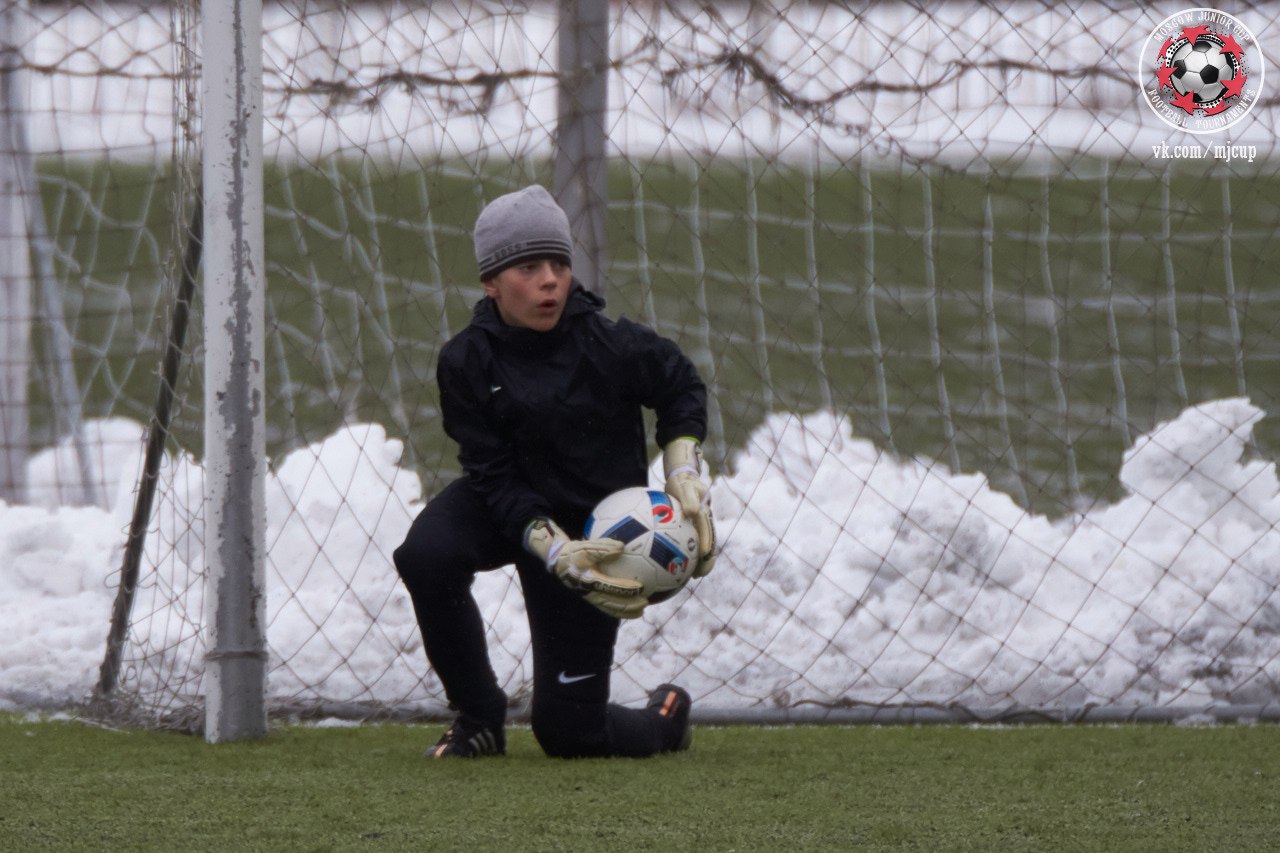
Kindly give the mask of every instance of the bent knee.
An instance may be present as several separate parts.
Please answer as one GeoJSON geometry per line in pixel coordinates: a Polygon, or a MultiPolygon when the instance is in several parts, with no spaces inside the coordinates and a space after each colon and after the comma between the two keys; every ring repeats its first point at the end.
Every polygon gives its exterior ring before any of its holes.
{"type": "Polygon", "coordinates": [[[393,565],[402,579],[411,574],[415,575],[421,573],[423,558],[418,548],[415,547],[411,541],[406,541],[393,551],[392,556],[393,565]]]}
{"type": "Polygon", "coordinates": [[[474,570],[464,554],[457,553],[447,548],[422,548],[410,539],[393,551],[392,557],[395,568],[402,581],[410,590],[431,595],[449,595],[469,591],[474,579],[474,570]]]}
{"type": "Polygon", "coordinates": [[[538,744],[547,756],[562,758],[577,758],[607,755],[609,751],[609,742],[604,708],[579,707],[573,708],[550,709],[546,708],[535,709],[531,719],[533,733],[538,744]]]}
{"type": "Polygon", "coordinates": [[[399,576],[407,583],[421,582],[435,573],[431,570],[430,557],[424,554],[411,541],[406,541],[393,551],[392,558],[393,564],[399,576]]]}

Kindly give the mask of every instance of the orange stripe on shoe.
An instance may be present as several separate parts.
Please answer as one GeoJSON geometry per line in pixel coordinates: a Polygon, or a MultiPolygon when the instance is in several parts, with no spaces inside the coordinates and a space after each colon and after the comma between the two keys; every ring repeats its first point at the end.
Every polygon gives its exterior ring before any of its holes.
{"type": "Polygon", "coordinates": [[[669,691],[660,714],[663,716],[670,716],[674,711],[674,707],[679,698],[677,693],[674,691],[669,691]]]}

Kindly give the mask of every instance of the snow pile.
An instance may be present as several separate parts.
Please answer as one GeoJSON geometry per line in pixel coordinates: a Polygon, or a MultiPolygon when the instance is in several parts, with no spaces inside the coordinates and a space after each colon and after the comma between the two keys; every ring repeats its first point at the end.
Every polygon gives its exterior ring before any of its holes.
{"type": "MultiPolygon", "coordinates": [[[[1246,445],[1262,411],[1243,398],[1194,406],[1140,438],[1125,456],[1120,476],[1130,496],[1077,517],[1057,521],[1025,512],[979,475],[955,473],[930,460],[896,458],[851,435],[847,421],[828,413],[771,416],[727,473],[712,484],[724,553],[714,574],[622,630],[613,693],[631,703],[659,680],[679,679],[708,707],[789,706],[797,702],[956,703],[980,709],[1104,704],[1189,705],[1275,701],[1280,670],[1273,639],[1280,630],[1280,488],[1273,463],[1247,458],[1246,445]]],[[[403,447],[376,425],[358,424],[287,456],[267,477],[268,607],[272,694],[282,700],[439,705],[439,686],[425,664],[413,614],[389,559],[422,503],[419,479],[397,465],[403,447]]],[[[0,620],[0,708],[73,702],[91,691],[102,656],[137,462],[132,458],[104,482],[119,484],[110,508],[0,506],[0,620]]],[[[146,573],[134,613],[134,648],[152,657],[137,675],[144,684],[172,668],[189,679],[201,668],[201,468],[188,456],[165,461],[165,492],[152,523],[146,573]]],[[[494,667],[510,692],[529,678],[527,623],[510,568],[480,576],[474,589],[490,627],[494,667]]],[[[141,428],[113,422],[89,426],[118,437],[141,428]]],[[[31,461],[32,473],[57,467],[44,453],[31,461]]]]}
{"type": "MultiPolygon", "coordinates": [[[[702,607],[685,607],[676,634],[663,633],[679,654],[694,659],[689,678],[719,704],[732,705],[754,696],[784,705],[800,700],[884,703],[957,703],[971,707],[1064,707],[1088,703],[1160,705],[1274,701],[1280,668],[1273,639],[1280,626],[1280,533],[1280,491],[1273,463],[1242,458],[1253,426],[1263,414],[1245,399],[1229,399],[1195,406],[1141,438],[1125,456],[1120,478],[1132,495],[1079,517],[1056,522],[1023,511],[978,475],[955,475],[936,462],[894,459],[849,434],[847,424],[834,416],[775,416],[759,431],[734,476],[716,481],[714,499],[726,543],[725,571],[695,593],[702,607]]],[[[648,662],[667,654],[638,652],[648,662]]]]}

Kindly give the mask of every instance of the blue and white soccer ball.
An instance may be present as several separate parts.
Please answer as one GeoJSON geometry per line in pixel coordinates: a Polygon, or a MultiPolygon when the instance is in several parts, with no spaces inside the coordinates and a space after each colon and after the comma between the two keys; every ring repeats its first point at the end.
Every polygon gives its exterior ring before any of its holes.
{"type": "Polygon", "coordinates": [[[1175,70],[1170,80],[1175,90],[1182,95],[1192,93],[1196,104],[1206,104],[1216,101],[1226,91],[1225,82],[1234,78],[1236,70],[1229,54],[1223,53],[1221,41],[1211,36],[1201,36],[1193,43],[1185,43],[1175,51],[1171,59],[1171,65],[1175,70]]]}
{"type": "Polygon", "coordinates": [[[622,556],[601,564],[600,570],[612,577],[633,579],[643,584],[643,594],[654,604],[672,596],[687,583],[697,563],[697,537],[695,525],[683,515],[674,499],[662,492],[641,487],[632,487],[613,493],[598,504],[588,519],[584,531],[585,539],[613,539],[624,543],[622,556]]]}

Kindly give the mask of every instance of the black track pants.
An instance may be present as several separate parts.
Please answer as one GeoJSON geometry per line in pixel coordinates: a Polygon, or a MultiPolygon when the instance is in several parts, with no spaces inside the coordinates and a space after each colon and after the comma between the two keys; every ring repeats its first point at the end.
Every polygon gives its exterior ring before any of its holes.
{"type": "Polygon", "coordinates": [[[606,756],[645,756],[673,747],[678,734],[656,713],[609,703],[609,681],[619,621],[597,610],[570,591],[517,544],[499,538],[484,503],[463,476],[432,499],[414,521],[403,544],[394,553],[395,566],[412,599],[429,662],[441,680],[450,704],[460,713],[495,727],[505,721],[506,699],[489,662],[483,622],[471,591],[475,573],[515,563],[523,589],[533,645],[532,728],[546,754],[565,757],[606,756]]]}

